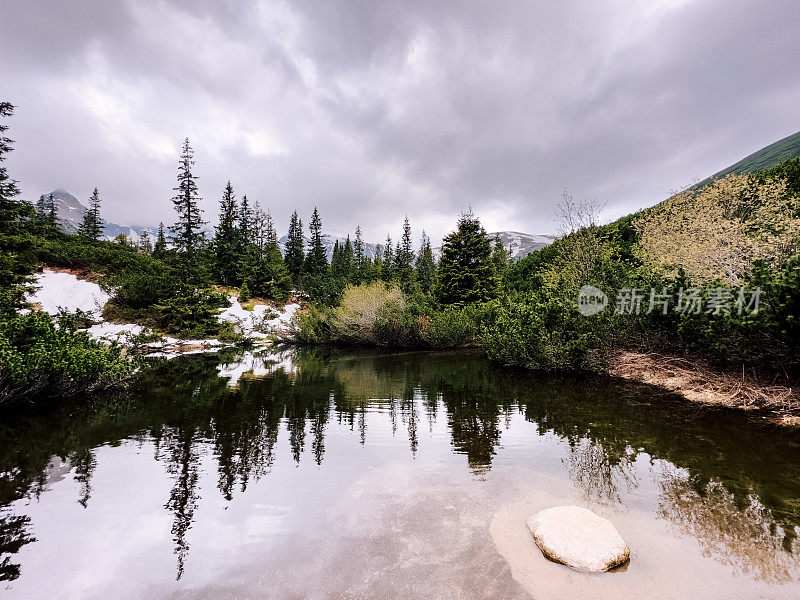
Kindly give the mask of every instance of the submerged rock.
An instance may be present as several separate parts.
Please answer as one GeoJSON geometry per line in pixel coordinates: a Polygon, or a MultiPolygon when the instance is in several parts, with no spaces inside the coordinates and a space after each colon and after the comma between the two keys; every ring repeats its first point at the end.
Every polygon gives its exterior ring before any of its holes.
{"type": "Polygon", "coordinates": [[[576,506],[560,506],[544,510],[527,519],[527,523],[537,545],[545,556],[555,561],[580,570],[595,572],[605,571],[623,563],[628,560],[631,552],[612,523],[587,509],[576,506]]]}

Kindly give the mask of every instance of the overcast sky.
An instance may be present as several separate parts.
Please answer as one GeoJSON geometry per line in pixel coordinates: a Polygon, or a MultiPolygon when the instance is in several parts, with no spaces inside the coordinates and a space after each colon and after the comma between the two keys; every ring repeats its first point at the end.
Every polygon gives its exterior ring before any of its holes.
{"type": "Polygon", "coordinates": [[[326,232],[345,235],[360,223],[368,240],[381,241],[389,231],[396,237],[407,213],[417,234],[424,227],[435,240],[452,228],[459,211],[471,206],[489,229],[548,234],[557,230],[555,207],[563,190],[605,202],[607,219],[656,203],[673,190],[707,175],[800,128],[800,2],[763,0],[409,1],[405,0],[229,1],[68,1],[2,0],[0,11],[0,97],[17,105],[10,132],[17,146],[6,164],[28,200],[61,186],[86,203],[93,187],[99,187],[107,220],[148,225],[174,220],[170,201],[181,140],[188,135],[194,147],[205,216],[213,222],[223,186],[230,178],[236,191],[270,208],[282,232],[296,207],[307,224],[312,207],[319,206],[326,232]]]}

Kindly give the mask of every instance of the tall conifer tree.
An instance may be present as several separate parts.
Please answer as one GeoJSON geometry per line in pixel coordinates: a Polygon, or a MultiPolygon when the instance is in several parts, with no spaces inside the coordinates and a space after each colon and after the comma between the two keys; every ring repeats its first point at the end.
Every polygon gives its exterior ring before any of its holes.
{"type": "Polygon", "coordinates": [[[386,244],[383,250],[381,265],[381,279],[386,282],[391,282],[394,278],[394,256],[391,236],[387,233],[386,244]]]}
{"type": "Polygon", "coordinates": [[[395,254],[395,277],[403,289],[407,291],[410,289],[414,278],[414,271],[413,267],[414,257],[413,244],[411,234],[411,229],[408,217],[406,216],[404,222],[403,229],[403,233],[395,254]]]}
{"type": "MultiPolygon", "coordinates": [[[[13,140],[3,135],[9,126],[0,122],[0,231],[5,231],[17,218],[22,205],[17,198],[20,193],[17,182],[10,177],[5,166],[2,164],[7,154],[13,150],[13,140]]],[[[14,107],[10,102],[0,102],[0,118],[10,117],[13,113],[14,107]]]]}
{"type": "Polygon", "coordinates": [[[170,229],[174,246],[181,255],[186,271],[186,275],[189,281],[197,277],[197,254],[202,242],[203,234],[201,229],[205,222],[202,218],[201,210],[199,206],[200,199],[197,183],[197,178],[192,171],[194,163],[194,152],[190,145],[189,139],[185,138],[179,162],[179,169],[177,179],[179,185],[173,189],[177,193],[172,199],[175,210],[178,214],[178,220],[170,229]]]}
{"type": "Polygon", "coordinates": [[[499,282],[492,259],[492,246],[478,218],[470,211],[462,214],[458,222],[457,230],[445,237],[442,249],[442,256],[439,264],[436,290],[438,299],[443,304],[480,302],[495,298],[499,290],[499,282]]]}
{"type": "Polygon", "coordinates": [[[100,201],[98,189],[95,187],[93,193],[89,201],[89,206],[85,214],[78,232],[81,236],[89,240],[96,241],[100,239],[103,229],[103,225],[100,213],[100,201]]]}
{"type": "Polygon", "coordinates": [[[160,222],[158,231],[156,241],[153,248],[153,257],[160,259],[164,257],[166,250],[167,243],[166,239],[164,226],[163,222],[160,222]]]}
{"type": "Polygon", "coordinates": [[[232,285],[236,283],[238,274],[238,267],[241,257],[240,253],[239,234],[237,226],[238,209],[233,188],[229,180],[220,201],[219,214],[219,222],[215,229],[214,248],[215,252],[217,276],[223,285],[232,285]]]}
{"type": "Polygon", "coordinates": [[[296,285],[301,277],[304,263],[305,253],[305,245],[303,233],[303,224],[296,210],[291,216],[285,251],[285,260],[286,266],[296,285]]]}
{"type": "Polygon", "coordinates": [[[309,226],[310,238],[310,247],[308,253],[305,258],[305,273],[311,277],[316,278],[326,276],[328,269],[328,265],[326,253],[322,240],[322,220],[316,207],[315,206],[309,226]]]}
{"type": "Polygon", "coordinates": [[[430,240],[424,230],[422,233],[421,243],[416,262],[416,277],[422,292],[428,294],[432,292],[436,281],[436,265],[432,249],[430,244],[430,240]]]}

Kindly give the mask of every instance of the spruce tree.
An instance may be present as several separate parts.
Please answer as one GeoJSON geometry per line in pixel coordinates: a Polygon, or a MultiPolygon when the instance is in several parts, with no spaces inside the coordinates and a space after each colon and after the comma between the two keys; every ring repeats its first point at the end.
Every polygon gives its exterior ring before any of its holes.
{"type": "Polygon", "coordinates": [[[394,280],[394,258],[391,235],[387,234],[386,243],[383,251],[380,276],[383,281],[388,283],[394,280]]]}
{"type": "Polygon", "coordinates": [[[359,284],[365,277],[365,260],[364,245],[360,226],[357,225],[355,232],[355,240],[353,246],[353,273],[352,282],[355,284],[359,284]]]}
{"type": "Polygon", "coordinates": [[[224,285],[234,285],[237,281],[240,259],[240,246],[239,232],[237,228],[237,205],[234,192],[230,181],[228,181],[220,201],[219,216],[219,223],[215,228],[214,244],[216,269],[218,281],[224,285]]]}
{"type": "Polygon", "coordinates": [[[258,247],[260,253],[263,255],[267,242],[267,221],[268,215],[262,209],[259,202],[257,201],[253,205],[254,225],[254,236],[255,242],[258,247]]]}
{"type": "Polygon", "coordinates": [[[140,251],[145,254],[149,255],[153,253],[153,247],[152,240],[148,231],[143,229],[142,235],[140,241],[140,251]]]}
{"type": "Polygon", "coordinates": [[[285,247],[285,260],[286,266],[296,286],[299,283],[303,269],[305,254],[304,250],[305,246],[303,234],[303,225],[296,210],[291,216],[287,240],[285,247]]]}
{"type": "Polygon", "coordinates": [[[58,230],[59,226],[59,220],[57,214],[57,207],[53,195],[52,194],[42,195],[37,203],[37,210],[42,223],[44,224],[46,232],[50,233],[58,230]]]}
{"type": "Polygon", "coordinates": [[[353,279],[354,273],[354,254],[353,247],[348,234],[344,246],[341,251],[342,255],[342,261],[344,274],[344,278],[349,281],[353,279]]]}
{"type": "Polygon", "coordinates": [[[238,225],[241,247],[245,248],[255,240],[253,240],[255,229],[255,217],[246,195],[244,195],[241,202],[241,206],[238,219],[238,225]]]}
{"type": "Polygon", "coordinates": [[[166,250],[166,246],[167,244],[163,222],[160,222],[158,231],[156,241],[153,248],[153,256],[158,259],[162,259],[164,257],[166,250]]]}
{"type": "Polygon", "coordinates": [[[421,243],[416,262],[416,277],[422,292],[428,294],[432,293],[436,279],[436,265],[429,238],[423,230],[422,234],[421,243]]]}
{"type": "Polygon", "coordinates": [[[274,222],[269,211],[264,214],[264,223],[263,221],[265,247],[273,246],[280,251],[278,243],[277,233],[274,224],[274,222]]]}
{"type": "Polygon", "coordinates": [[[348,237],[343,245],[339,244],[338,239],[335,244],[331,265],[331,272],[332,276],[345,282],[349,282],[353,275],[353,256],[352,245],[348,237]]]}
{"type": "Polygon", "coordinates": [[[100,213],[100,201],[98,189],[95,187],[93,193],[89,201],[89,206],[77,233],[88,240],[95,241],[100,239],[103,229],[103,225],[100,213]]]}
{"type": "Polygon", "coordinates": [[[315,206],[309,226],[310,238],[310,247],[308,253],[305,258],[304,268],[305,274],[313,278],[321,278],[328,274],[328,265],[326,253],[322,240],[322,220],[315,206]]]}
{"type": "Polygon", "coordinates": [[[179,163],[179,170],[177,178],[178,186],[173,189],[177,193],[172,199],[175,210],[178,214],[178,221],[170,228],[173,244],[184,262],[185,272],[188,281],[193,281],[197,276],[197,254],[203,240],[203,234],[201,229],[204,224],[199,206],[200,198],[196,181],[197,177],[191,172],[194,164],[194,152],[190,145],[189,139],[185,138],[179,163]]]}
{"type": "MultiPolygon", "coordinates": [[[[23,207],[16,197],[20,194],[18,183],[9,177],[6,167],[2,164],[7,154],[13,150],[13,140],[3,135],[10,127],[0,122],[0,231],[6,231],[19,216],[20,211],[23,207]]],[[[11,117],[15,106],[8,102],[0,102],[0,118],[11,117]]]]}
{"type": "Polygon", "coordinates": [[[496,235],[492,252],[492,261],[494,265],[497,276],[502,280],[503,276],[508,268],[509,264],[509,254],[501,242],[499,235],[496,235]]]}
{"type": "Polygon", "coordinates": [[[403,227],[403,234],[395,253],[395,278],[400,284],[405,291],[409,291],[412,285],[414,278],[414,271],[413,267],[414,257],[413,244],[411,234],[411,229],[407,215],[403,227]]]}
{"type": "Polygon", "coordinates": [[[499,289],[499,282],[492,259],[492,246],[478,218],[470,211],[462,214],[458,221],[457,230],[445,237],[442,249],[442,255],[439,263],[436,293],[438,300],[443,304],[483,302],[496,297],[499,289]]]}

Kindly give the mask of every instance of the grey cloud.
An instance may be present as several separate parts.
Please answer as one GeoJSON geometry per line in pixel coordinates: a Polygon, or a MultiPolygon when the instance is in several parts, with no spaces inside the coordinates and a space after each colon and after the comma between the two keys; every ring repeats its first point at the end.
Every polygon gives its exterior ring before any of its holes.
{"type": "Polygon", "coordinates": [[[5,1],[0,31],[0,59],[6,96],[20,107],[11,125],[18,146],[8,165],[29,199],[52,187],[65,187],[82,198],[99,185],[109,219],[147,224],[172,219],[169,202],[180,140],[188,134],[195,145],[207,218],[212,219],[225,180],[271,209],[282,229],[294,207],[306,217],[316,204],[331,233],[348,233],[359,223],[370,239],[381,240],[389,228],[395,236],[406,213],[417,231],[426,227],[436,238],[447,232],[461,209],[471,206],[494,228],[546,233],[554,231],[555,205],[562,190],[606,201],[608,218],[660,201],[666,193],[800,128],[796,115],[800,94],[797,62],[800,4],[774,1],[552,2],[406,2],[383,0],[268,2],[37,2],[5,1]]]}

